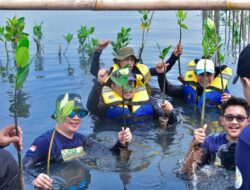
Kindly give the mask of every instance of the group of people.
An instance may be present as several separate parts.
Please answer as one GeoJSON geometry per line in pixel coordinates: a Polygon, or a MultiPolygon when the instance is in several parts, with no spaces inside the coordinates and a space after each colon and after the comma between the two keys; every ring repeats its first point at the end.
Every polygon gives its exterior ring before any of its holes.
{"type": "MultiPolygon", "coordinates": [[[[225,129],[224,133],[206,136],[206,124],[200,128],[195,129],[193,140],[186,155],[182,170],[184,173],[191,174],[197,168],[210,163],[214,163],[229,169],[236,168],[236,183],[235,187],[238,189],[250,189],[250,165],[247,157],[250,153],[250,144],[248,140],[250,131],[249,123],[250,101],[250,44],[240,54],[237,71],[237,77],[240,77],[247,102],[242,98],[231,96],[227,86],[229,80],[232,75],[232,70],[227,66],[215,67],[214,63],[208,59],[197,59],[193,60],[189,63],[185,76],[181,78],[182,85],[172,85],[167,79],[165,73],[170,71],[176,61],[182,53],[182,46],[178,44],[169,58],[165,63],[161,62],[157,64],[155,68],[149,68],[145,65],[138,62],[139,61],[134,54],[133,48],[129,47],[124,47],[119,50],[110,69],[100,68],[100,55],[110,42],[107,40],[99,43],[93,56],[90,72],[95,76],[93,88],[91,90],[87,102],[87,109],[83,107],[81,96],[74,93],[69,93],[69,100],[74,101],[74,108],[71,113],[67,116],[63,122],[58,123],[56,130],[51,153],[51,162],[61,162],[78,157],[85,156],[97,151],[119,155],[123,149],[127,149],[127,145],[132,141],[132,134],[129,128],[124,125],[118,134],[118,140],[114,146],[109,148],[93,141],[77,131],[81,125],[83,117],[90,113],[103,119],[114,120],[121,123],[138,123],[150,121],[152,119],[165,119],[164,128],[177,122],[177,116],[172,104],[166,100],[159,104],[156,98],[151,96],[146,87],[152,75],[157,76],[159,85],[162,90],[165,89],[165,93],[170,96],[180,98],[193,105],[202,106],[202,96],[206,96],[206,106],[216,106],[220,105],[221,111],[220,120],[225,129]],[[126,83],[130,88],[124,88],[114,79],[123,68],[128,68],[127,79],[126,83]],[[206,86],[204,95],[204,76],[206,76],[206,86]],[[234,159],[235,153],[236,148],[236,160],[234,159]]],[[[15,136],[14,126],[12,125],[5,128],[0,131],[0,164],[5,167],[0,172],[0,189],[18,189],[19,181],[16,162],[10,154],[1,148],[13,142],[17,146],[22,147],[22,132],[20,128],[19,138],[15,136]]],[[[49,130],[34,140],[23,160],[23,165],[25,169],[39,164],[43,164],[47,162],[48,151],[53,130],[49,130]]],[[[47,174],[41,173],[33,181],[33,186],[47,189],[51,189],[53,185],[53,180],[47,174]]],[[[56,105],[60,104],[65,95],[60,95],[56,101],[56,105]]],[[[57,114],[53,113],[51,119],[57,119],[57,114]]]]}

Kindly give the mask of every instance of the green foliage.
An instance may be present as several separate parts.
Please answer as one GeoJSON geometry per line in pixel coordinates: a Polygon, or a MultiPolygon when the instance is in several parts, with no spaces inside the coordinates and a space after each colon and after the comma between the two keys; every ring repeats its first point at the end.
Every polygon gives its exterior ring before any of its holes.
{"type": "Polygon", "coordinates": [[[89,36],[93,34],[95,29],[94,27],[87,28],[87,26],[81,26],[80,31],[79,29],[77,33],[78,35],[78,40],[81,47],[84,47],[84,44],[86,40],[89,40],[89,36]]]}
{"type": "Polygon", "coordinates": [[[42,26],[43,22],[42,22],[39,24],[38,25],[35,21],[35,26],[33,28],[33,34],[35,39],[40,40],[43,38],[42,26]]]}
{"type": "Polygon", "coordinates": [[[122,27],[120,32],[118,32],[116,40],[117,41],[111,42],[111,44],[113,47],[113,54],[115,57],[120,48],[127,46],[132,39],[130,36],[130,34],[131,28],[128,28],[122,27]]]}
{"type": "Polygon", "coordinates": [[[187,15],[187,12],[181,11],[183,10],[178,10],[177,14],[176,15],[178,19],[178,21],[177,22],[180,27],[181,28],[188,29],[188,27],[182,22],[186,19],[187,15]]]}
{"type": "Polygon", "coordinates": [[[90,43],[85,43],[84,45],[84,49],[89,56],[91,56],[94,52],[96,48],[99,43],[99,40],[97,39],[92,38],[90,41],[90,43]]]}
{"type": "Polygon", "coordinates": [[[0,41],[4,41],[4,27],[0,27],[0,41]]]}
{"type": "Polygon", "coordinates": [[[63,36],[67,43],[70,43],[71,42],[73,38],[73,34],[69,33],[67,35],[63,35],[63,36]]]}
{"type": "Polygon", "coordinates": [[[11,42],[14,53],[17,47],[18,42],[22,40],[25,36],[27,36],[29,35],[23,32],[25,25],[25,19],[24,17],[18,18],[15,15],[12,19],[8,18],[6,24],[7,24],[5,28],[5,32],[4,36],[6,41],[10,41],[11,42]]]}
{"type": "Polygon", "coordinates": [[[233,40],[235,44],[239,44],[240,40],[240,39],[239,24],[235,22],[234,21],[233,35],[233,40]]]}
{"type": "Polygon", "coordinates": [[[221,38],[219,34],[216,40],[216,30],[214,22],[209,18],[207,18],[204,23],[203,40],[202,39],[203,53],[206,58],[207,58],[214,54],[215,54],[217,46],[218,44],[218,62],[220,63],[224,60],[224,56],[221,53],[221,49],[223,44],[221,38]],[[216,41],[217,39],[217,43],[216,41]]]}
{"type": "Polygon", "coordinates": [[[140,26],[142,30],[149,30],[150,25],[151,21],[150,16],[149,18],[150,11],[144,10],[138,12],[141,14],[141,19],[140,17],[141,23],[141,25],[140,26]]]}
{"type": "Polygon", "coordinates": [[[128,81],[129,73],[130,73],[128,65],[124,66],[126,67],[117,70],[113,72],[111,76],[111,80],[117,85],[122,87],[125,90],[130,90],[134,89],[134,86],[128,83],[128,81]]]}
{"type": "Polygon", "coordinates": [[[29,41],[27,37],[24,37],[19,43],[16,52],[15,56],[16,60],[17,69],[16,80],[16,88],[18,89],[22,88],[23,85],[27,78],[29,70],[29,63],[28,65],[29,59],[29,49],[28,51],[29,45],[29,41]]]}
{"type": "Polygon", "coordinates": [[[74,107],[74,102],[73,100],[69,101],[69,96],[67,92],[64,97],[60,102],[56,102],[56,109],[55,116],[56,120],[60,123],[64,122],[67,116],[73,111],[74,107]]]}
{"type": "Polygon", "coordinates": [[[162,50],[158,42],[157,45],[160,55],[159,54],[159,58],[162,60],[164,60],[170,49],[171,49],[172,45],[170,45],[162,50]]]}

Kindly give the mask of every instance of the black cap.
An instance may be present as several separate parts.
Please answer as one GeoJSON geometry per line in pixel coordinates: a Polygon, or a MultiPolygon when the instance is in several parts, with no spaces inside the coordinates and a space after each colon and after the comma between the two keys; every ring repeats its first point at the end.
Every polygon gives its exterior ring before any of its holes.
{"type": "MultiPolygon", "coordinates": [[[[80,95],[75,93],[68,93],[69,97],[68,101],[69,99],[69,101],[74,100],[74,110],[80,110],[85,112],[85,115],[89,114],[88,113],[87,108],[86,110],[82,104],[82,100],[80,95]]],[[[66,94],[63,94],[59,96],[58,97],[56,100],[56,105],[57,103],[57,102],[61,102],[65,95],[66,94]]],[[[51,118],[53,119],[57,119],[55,117],[55,111],[52,116],[51,114],[51,118]]]]}
{"type": "Polygon", "coordinates": [[[237,81],[239,77],[245,77],[250,78],[250,44],[246,46],[242,51],[239,56],[239,58],[237,68],[237,74],[233,80],[233,84],[235,84],[237,81]]]}

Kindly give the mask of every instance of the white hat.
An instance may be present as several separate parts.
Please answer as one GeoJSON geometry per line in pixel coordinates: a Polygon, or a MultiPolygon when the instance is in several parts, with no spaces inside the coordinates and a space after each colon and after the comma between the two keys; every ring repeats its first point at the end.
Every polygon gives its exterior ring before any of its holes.
{"type": "MultiPolygon", "coordinates": [[[[204,69],[205,65],[205,59],[201,59],[200,62],[199,60],[196,66],[196,74],[199,75],[203,73],[204,73],[205,67],[204,69]]],[[[206,72],[211,73],[213,74],[215,71],[215,67],[213,61],[209,60],[211,59],[206,59],[206,72]]]]}

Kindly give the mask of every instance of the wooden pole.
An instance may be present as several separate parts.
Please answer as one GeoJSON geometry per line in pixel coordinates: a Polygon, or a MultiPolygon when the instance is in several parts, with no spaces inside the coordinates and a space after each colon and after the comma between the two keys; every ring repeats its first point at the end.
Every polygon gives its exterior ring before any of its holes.
{"type": "Polygon", "coordinates": [[[7,0],[0,0],[0,11],[5,9],[10,10],[27,10],[31,9],[32,10],[36,9],[39,10],[182,10],[218,10],[224,10],[241,9],[250,10],[250,0],[62,0],[7,0]]]}

